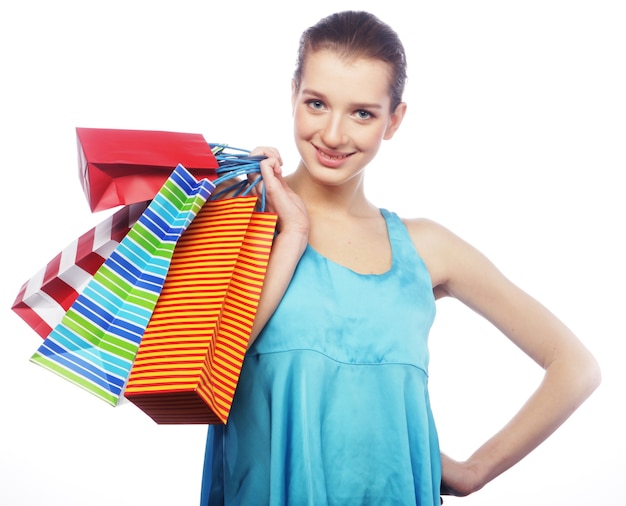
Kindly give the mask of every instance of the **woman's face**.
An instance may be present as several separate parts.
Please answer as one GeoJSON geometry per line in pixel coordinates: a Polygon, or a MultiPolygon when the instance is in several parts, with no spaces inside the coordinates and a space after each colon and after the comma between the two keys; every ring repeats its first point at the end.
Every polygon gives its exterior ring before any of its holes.
{"type": "Polygon", "coordinates": [[[342,59],[333,51],[324,50],[308,54],[304,64],[300,86],[293,90],[292,100],[294,120],[294,136],[303,164],[312,176],[327,184],[340,184],[362,173],[363,169],[375,156],[383,139],[390,139],[400,125],[406,108],[406,104],[400,104],[392,114],[391,110],[390,83],[391,69],[388,63],[373,59],[342,59]]]}

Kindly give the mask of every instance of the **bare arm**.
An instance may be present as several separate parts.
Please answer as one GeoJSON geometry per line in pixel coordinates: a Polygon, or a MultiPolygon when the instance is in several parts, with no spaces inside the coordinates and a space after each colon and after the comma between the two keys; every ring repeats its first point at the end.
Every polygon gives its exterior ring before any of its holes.
{"type": "Polygon", "coordinates": [[[534,393],[505,427],[487,441],[464,462],[458,462],[442,455],[444,488],[454,495],[467,495],[477,490],[521,460],[558,428],[596,388],[600,381],[600,372],[595,359],[573,333],[558,319],[543,306],[510,281],[478,251],[448,231],[430,222],[410,222],[410,229],[416,245],[422,253],[432,275],[434,288],[438,294],[455,297],[491,322],[545,371],[543,380],[534,393]]]}
{"type": "Polygon", "coordinates": [[[270,148],[258,148],[251,153],[255,154],[262,153],[269,157],[260,164],[267,197],[267,211],[278,213],[278,232],[273,243],[261,296],[258,307],[248,346],[252,344],[275,310],[283,296],[290,282],[296,267],[308,241],[309,221],[305,206],[302,201],[288,186],[283,179],[281,169],[281,161],[277,152],[270,148]]]}

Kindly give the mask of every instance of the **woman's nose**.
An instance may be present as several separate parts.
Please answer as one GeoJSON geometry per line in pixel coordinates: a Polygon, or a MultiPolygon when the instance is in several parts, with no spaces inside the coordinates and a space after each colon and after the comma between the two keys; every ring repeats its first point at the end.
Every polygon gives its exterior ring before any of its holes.
{"type": "Polygon", "coordinates": [[[329,114],[325,122],[321,135],[322,140],[327,147],[336,147],[345,144],[347,141],[347,137],[344,120],[339,115],[333,114],[329,114]]]}

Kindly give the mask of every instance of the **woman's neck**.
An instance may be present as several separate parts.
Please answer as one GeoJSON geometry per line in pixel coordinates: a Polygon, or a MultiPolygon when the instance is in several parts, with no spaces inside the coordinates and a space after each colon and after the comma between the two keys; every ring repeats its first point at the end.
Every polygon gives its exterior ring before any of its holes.
{"type": "Polygon", "coordinates": [[[312,178],[307,169],[301,163],[295,171],[284,178],[287,183],[303,200],[310,212],[330,212],[340,214],[363,217],[372,214],[377,214],[378,210],[372,203],[367,200],[364,190],[364,173],[359,174],[341,184],[334,185],[326,184],[312,178]]]}

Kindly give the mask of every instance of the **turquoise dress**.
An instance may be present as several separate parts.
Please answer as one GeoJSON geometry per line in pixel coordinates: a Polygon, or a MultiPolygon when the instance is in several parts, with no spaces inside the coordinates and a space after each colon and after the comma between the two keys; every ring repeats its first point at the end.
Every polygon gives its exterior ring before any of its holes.
{"type": "Polygon", "coordinates": [[[428,395],[428,336],[436,311],[429,273],[414,247],[406,229],[397,215],[381,209],[387,224],[393,259],[391,268],[383,274],[362,275],[329,260],[307,246],[280,305],[246,355],[227,425],[209,427],[201,500],[201,505],[274,506],[392,506],[412,505],[431,506],[440,505],[441,464],[439,446],[428,395]]]}

